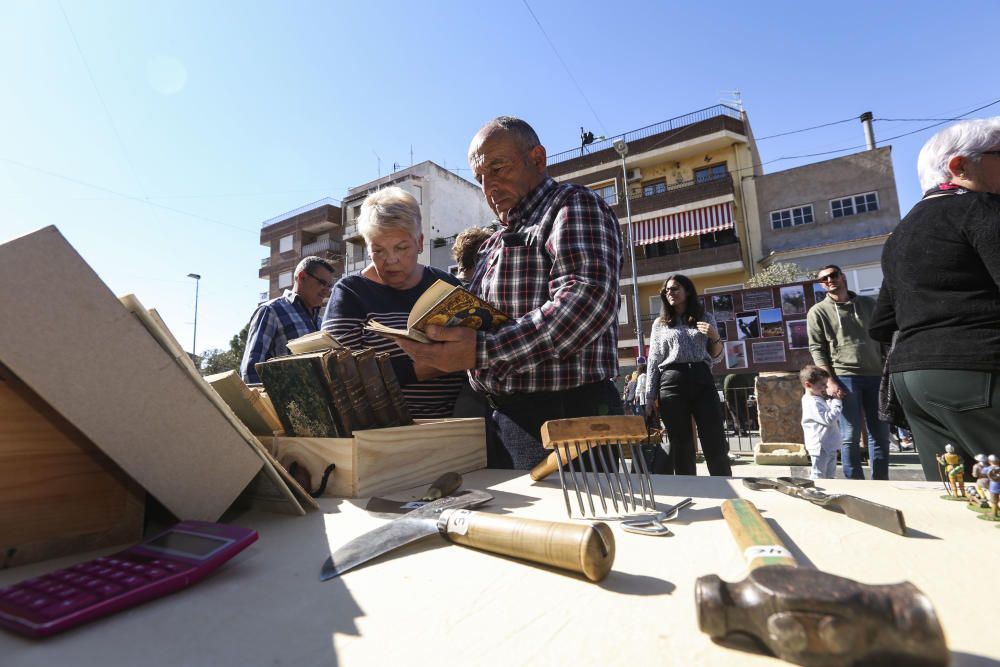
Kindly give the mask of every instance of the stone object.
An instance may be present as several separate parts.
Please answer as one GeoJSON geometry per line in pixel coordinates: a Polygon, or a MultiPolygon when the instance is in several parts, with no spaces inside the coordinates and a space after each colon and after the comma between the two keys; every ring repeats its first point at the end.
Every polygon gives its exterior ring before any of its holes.
{"type": "Polygon", "coordinates": [[[804,443],[804,436],[801,426],[801,399],[803,390],[797,373],[777,372],[764,372],[757,377],[755,386],[761,442],[770,443],[804,443]]]}
{"type": "Polygon", "coordinates": [[[766,443],[760,442],[754,448],[754,463],[762,465],[810,466],[810,460],[803,444],[799,443],[766,443]]]}

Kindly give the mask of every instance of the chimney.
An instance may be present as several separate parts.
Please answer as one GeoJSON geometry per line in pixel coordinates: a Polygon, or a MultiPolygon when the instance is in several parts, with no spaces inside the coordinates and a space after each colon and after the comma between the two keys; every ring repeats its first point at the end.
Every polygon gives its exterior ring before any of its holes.
{"type": "Polygon", "coordinates": [[[860,119],[863,126],[867,145],[867,150],[873,150],[876,146],[872,125],[873,115],[869,110],[861,114],[860,119]]]}

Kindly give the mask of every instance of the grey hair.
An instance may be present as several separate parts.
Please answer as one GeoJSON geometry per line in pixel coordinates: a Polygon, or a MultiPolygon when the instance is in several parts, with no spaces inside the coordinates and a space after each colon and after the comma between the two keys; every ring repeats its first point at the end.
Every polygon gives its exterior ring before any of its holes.
{"type": "Polygon", "coordinates": [[[302,272],[311,273],[316,267],[320,267],[330,272],[335,274],[336,270],[330,261],[317,256],[307,256],[300,261],[297,265],[294,274],[296,276],[302,272]]]}
{"type": "Polygon", "coordinates": [[[379,190],[369,195],[363,202],[358,223],[358,231],[370,246],[373,237],[385,232],[393,230],[405,231],[415,239],[419,239],[422,232],[421,215],[419,205],[413,195],[398,186],[391,186],[379,190]]]}
{"type": "Polygon", "coordinates": [[[478,134],[483,136],[497,130],[509,133],[515,140],[518,147],[525,155],[535,147],[541,144],[537,134],[527,122],[519,118],[511,116],[500,116],[485,124],[478,134]]]}
{"type": "Polygon", "coordinates": [[[979,161],[982,152],[1000,146],[1000,115],[991,118],[965,120],[945,128],[933,136],[922,148],[917,159],[917,171],[922,190],[927,191],[939,184],[949,182],[953,176],[948,167],[948,161],[954,156],[962,156],[974,161],[979,161]]]}

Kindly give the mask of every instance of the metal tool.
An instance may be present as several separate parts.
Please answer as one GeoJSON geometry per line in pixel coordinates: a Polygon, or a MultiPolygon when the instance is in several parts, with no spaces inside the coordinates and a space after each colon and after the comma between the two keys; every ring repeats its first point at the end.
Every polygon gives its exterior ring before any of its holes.
{"type": "Polygon", "coordinates": [[[813,480],[799,477],[757,478],[749,477],[743,479],[744,486],[755,490],[774,489],[791,496],[804,499],[828,509],[839,510],[851,518],[899,535],[905,535],[905,521],[902,511],[897,509],[854,496],[843,494],[829,494],[815,488],[813,480]]]}
{"type": "Polygon", "coordinates": [[[572,518],[623,518],[638,512],[656,511],[655,501],[650,474],[639,447],[648,438],[645,422],[641,416],[600,416],[546,421],[541,428],[542,443],[545,448],[554,450],[547,459],[530,471],[532,480],[539,481],[553,472],[558,472],[568,516],[572,518]],[[570,497],[570,485],[575,494],[579,511],[575,517],[570,497]],[[599,515],[594,501],[596,494],[602,511],[599,515]],[[626,456],[631,456],[631,465],[626,460],[626,456]]]}
{"type": "Polygon", "coordinates": [[[655,514],[637,515],[630,516],[622,521],[624,531],[642,534],[667,536],[673,534],[664,523],[672,520],[678,516],[680,510],[693,502],[691,497],[684,499],[660,512],[655,514]]]}
{"type": "Polygon", "coordinates": [[[610,571],[615,556],[615,544],[612,531],[606,523],[575,524],[544,521],[472,511],[468,509],[488,502],[493,497],[484,491],[468,490],[465,494],[441,498],[368,532],[340,547],[323,565],[320,576],[321,582],[341,575],[349,570],[389,551],[426,537],[440,533],[454,543],[580,573],[592,581],[601,581],[610,571]]]}
{"type": "Polygon", "coordinates": [[[400,501],[377,497],[372,497],[364,509],[376,514],[404,514],[423,506],[429,502],[452,494],[461,487],[463,480],[461,475],[455,472],[446,472],[432,483],[422,497],[418,500],[400,501]]]}
{"type": "Polygon", "coordinates": [[[746,648],[741,638],[749,637],[765,651],[787,661],[811,667],[846,667],[856,665],[915,665],[934,667],[949,665],[950,657],[943,632],[930,599],[910,582],[887,585],[868,585],[824,572],[796,567],[795,560],[751,502],[740,499],[723,501],[721,510],[738,544],[750,564],[751,572],[742,582],[726,583],[714,574],[698,578],[695,590],[699,627],[717,642],[735,648],[746,648]]]}

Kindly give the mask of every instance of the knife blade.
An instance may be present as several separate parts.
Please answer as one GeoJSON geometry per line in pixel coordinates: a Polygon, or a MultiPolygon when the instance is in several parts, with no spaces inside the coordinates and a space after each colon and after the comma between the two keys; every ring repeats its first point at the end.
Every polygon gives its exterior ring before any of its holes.
{"type": "Polygon", "coordinates": [[[477,507],[493,497],[483,491],[469,490],[465,494],[443,498],[432,502],[354,539],[337,549],[322,566],[320,581],[331,579],[396,548],[438,533],[458,544],[568,570],[582,574],[592,581],[599,581],[607,575],[613,563],[615,550],[613,534],[606,523],[584,524],[560,523],[471,511],[468,507],[477,507]]]}
{"type": "Polygon", "coordinates": [[[426,504],[431,501],[450,495],[462,486],[462,476],[455,472],[446,472],[434,481],[419,500],[400,501],[377,497],[372,497],[366,505],[366,510],[375,514],[405,514],[426,504]]]}
{"type": "Polygon", "coordinates": [[[791,496],[803,499],[828,509],[840,511],[850,518],[901,535],[905,535],[905,520],[901,510],[870,501],[856,496],[845,494],[829,494],[815,487],[812,480],[799,477],[781,477],[774,479],[748,477],[743,480],[744,485],[755,490],[774,489],[791,496]]]}

